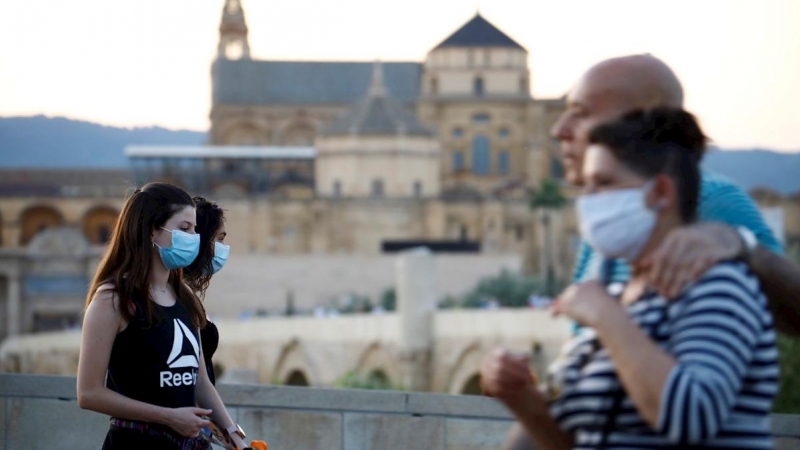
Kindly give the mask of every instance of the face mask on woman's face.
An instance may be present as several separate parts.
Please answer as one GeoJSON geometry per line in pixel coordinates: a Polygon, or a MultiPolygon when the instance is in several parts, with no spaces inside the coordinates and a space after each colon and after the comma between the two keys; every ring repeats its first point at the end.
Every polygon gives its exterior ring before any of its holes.
{"type": "Polygon", "coordinates": [[[230,246],[222,243],[216,240],[215,244],[214,255],[212,261],[212,274],[215,274],[220,271],[227,261],[230,250],[230,246]]]}
{"type": "Polygon", "coordinates": [[[619,258],[632,262],[640,256],[655,227],[657,216],[656,210],[649,208],[646,203],[646,197],[653,184],[647,183],[642,188],[623,189],[585,195],[578,198],[577,207],[581,235],[593,248],[607,258],[619,258]]]}
{"type": "Polygon", "coordinates": [[[173,270],[183,268],[189,266],[195,259],[199,253],[200,241],[200,235],[196,234],[190,234],[180,230],[168,230],[162,227],[163,230],[171,233],[171,247],[167,248],[163,248],[155,244],[159,249],[160,256],[165,267],[169,270],[173,270]]]}

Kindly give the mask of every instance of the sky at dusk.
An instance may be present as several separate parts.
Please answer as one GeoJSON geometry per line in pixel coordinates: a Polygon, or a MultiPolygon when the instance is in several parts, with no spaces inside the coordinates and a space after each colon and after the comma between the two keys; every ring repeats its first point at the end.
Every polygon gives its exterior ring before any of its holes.
{"type": "MultiPolygon", "coordinates": [[[[533,96],[543,98],[562,96],[589,65],[608,57],[649,51],[671,65],[684,83],[688,109],[696,113],[717,145],[728,148],[760,147],[800,152],[800,0],[674,0],[667,2],[632,0],[390,0],[242,0],[250,32],[250,45],[253,58],[290,60],[423,61],[428,51],[473,16],[479,6],[481,14],[529,50],[533,96]]],[[[44,114],[92,121],[115,126],[158,126],[205,131],[209,126],[210,92],[210,66],[216,51],[223,0],[0,0],[0,116],[44,114]]]]}

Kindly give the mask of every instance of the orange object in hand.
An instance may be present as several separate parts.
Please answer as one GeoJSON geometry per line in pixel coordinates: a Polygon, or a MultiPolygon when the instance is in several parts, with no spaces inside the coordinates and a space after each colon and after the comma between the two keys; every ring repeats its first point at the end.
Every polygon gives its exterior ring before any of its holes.
{"type": "Polygon", "coordinates": [[[252,441],[250,445],[250,448],[254,450],[268,450],[268,446],[266,442],[264,441],[252,441]]]}

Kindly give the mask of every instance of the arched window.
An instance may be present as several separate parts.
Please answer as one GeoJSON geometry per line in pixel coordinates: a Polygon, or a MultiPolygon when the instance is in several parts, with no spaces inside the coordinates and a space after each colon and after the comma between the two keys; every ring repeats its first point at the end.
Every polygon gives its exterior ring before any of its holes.
{"type": "Polygon", "coordinates": [[[423,186],[421,181],[418,180],[414,182],[413,187],[413,197],[418,198],[422,197],[423,191],[423,186]]]}
{"type": "Polygon", "coordinates": [[[32,240],[34,236],[48,228],[61,226],[64,222],[61,212],[50,206],[34,206],[24,211],[20,219],[21,226],[20,243],[23,247],[32,240]]]}
{"type": "Polygon", "coordinates": [[[310,146],[314,143],[316,131],[309,123],[299,122],[291,125],[282,132],[280,140],[282,145],[287,146],[310,146]]]}
{"type": "Polygon", "coordinates": [[[490,114],[482,113],[477,113],[472,116],[473,123],[480,125],[484,125],[489,124],[491,119],[489,115],[490,114]]]}
{"type": "Polygon", "coordinates": [[[502,174],[508,174],[510,170],[510,153],[506,150],[504,150],[498,153],[498,171],[502,174]]]}
{"type": "Polygon", "coordinates": [[[472,169],[474,174],[481,175],[488,175],[490,172],[490,146],[489,139],[483,135],[478,135],[473,138],[472,145],[472,169]]]}
{"type": "Polygon", "coordinates": [[[561,161],[559,157],[550,157],[550,176],[555,179],[560,180],[564,178],[564,174],[565,170],[561,161]]]}
{"type": "Polygon", "coordinates": [[[384,188],[383,181],[379,179],[372,180],[371,194],[373,198],[382,198],[384,194],[384,188]]]}
{"type": "Polygon", "coordinates": [[[232,60],[238,60],[242,58],[244,54],[244,48],[242,40],[236,40],[234,41],[228,41],[225,47],[225,55],[227,59],[232,60]]]}
{"type": "Polygon", "coordinates": [[[453,171],[458,172],[464,170],[464,154],[462,150],[457,150],[453,152],[453,171]]]}
{"type": "Polygon", "coordinates": [[[113,229],[116,223],[119,212],[112,208],[104,206],[100,206],[92,209],[85,214],[83,220],[83,228],[84,236],[89,243],[93,245],[106,245],[113,229]]]}
{"type": "Polygon", "coordinates": [[[484,94],[484,81],[482,77],[475,77],[473,87],[474,95],[479,96],[483,96],[484,94]]]}
{"type": "Polygon", "coordinates": [[[342,186],[341,181],[337,180],[335,180],[333,186],[333,195],[336,199],[337,198],[341,197],[341,190],[342,186]]]}
{"type": "Polygon", "coordinates": [[[468,229],[467,225],[462,224],[459,229],[459,237],[462,242],[468,240],[468,229]]]}

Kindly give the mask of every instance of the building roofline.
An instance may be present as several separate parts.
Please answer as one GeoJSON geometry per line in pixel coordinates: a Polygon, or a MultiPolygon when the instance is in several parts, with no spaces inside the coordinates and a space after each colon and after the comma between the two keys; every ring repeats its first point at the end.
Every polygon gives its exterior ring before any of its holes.
{"type": "Polygon", "coordinates": [[[210,158],[233,159],[315,159],[317,152],[316,148],[311,146],[190,146],[127,146],[124,151],[126,158],[210,158]]]}

